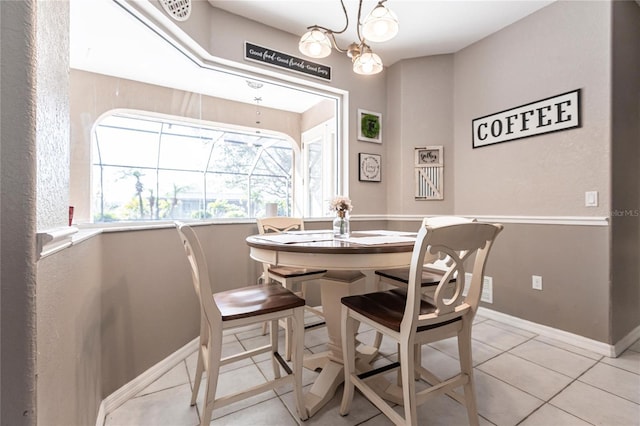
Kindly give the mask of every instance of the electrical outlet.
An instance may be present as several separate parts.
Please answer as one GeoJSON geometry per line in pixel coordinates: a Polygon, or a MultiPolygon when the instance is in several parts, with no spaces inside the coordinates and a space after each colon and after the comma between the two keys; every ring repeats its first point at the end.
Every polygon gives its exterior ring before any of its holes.
{"type": "Polygon", "coordinates": [[[585,193],[585,206],[588,207],[597,207],[598,205],[598,191],[588,191],[586,192],[585,193]]]}
{"type": "Polygon", "coordinates": [[[542,290],[542,278],[541,276],[533,275],[532,278],[532,288],[538,290],[542,290]]]}
{"type": "MultiPolygon", "coordinates": [[[[488,303],[493,303],[493,284],[492,277],[484,276],[483,288],[481,297],[481,301],[488,303]]],[[[469,288],[473,275],[470,273],[465,273],[465,286],[463,290],[463,296],[467,296],[469,288]]]]}
{"type": "Polygon", "coordinates": [[[481,301],[489,303],[493,303],[493,284],[492,277],[485,276],[484,279],[483,288],[481,297],[481,301]]]}
{"type": "Polygon", "coordinates": [[[472,278],[472,274],[470,273],[465,273],[465,286],[463,290],[463,296],[467,296],[470,285],[472,278]]]}

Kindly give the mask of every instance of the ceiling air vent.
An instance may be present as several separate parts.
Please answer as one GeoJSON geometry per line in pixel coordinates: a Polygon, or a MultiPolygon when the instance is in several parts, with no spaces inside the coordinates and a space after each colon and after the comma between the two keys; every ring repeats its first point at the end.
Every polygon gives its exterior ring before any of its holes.
{"type": "Polygon", "coordinates": [[[185,21],[189,18],[191,11],[191,0],[160,0],[160,2],[163,7],[168,14],[178,21],[185,21]]]}

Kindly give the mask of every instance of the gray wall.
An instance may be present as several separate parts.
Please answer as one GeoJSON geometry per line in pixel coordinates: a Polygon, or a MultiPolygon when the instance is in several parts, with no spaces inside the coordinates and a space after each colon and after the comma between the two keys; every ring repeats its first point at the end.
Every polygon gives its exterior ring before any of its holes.
{"type": "Polygon", "coordinates": [[[384,142],[386,154],[383,164],[383,179],[387,185],[387,214],[423,215],[451,214],[454,209],[454,198],[455,174],[453,122],[454,55],[439,55],[429,57],[405,60],[393,65],[387,72],[387,115],[388,131],[384,142]],[[425,146],[443,146],[444,167],[444,199],[440,201],[416,201],[414,195],[414,148],[425,146]]]}
{"type": "Polygon", "coordinates": [[[616,343],[640,324],[640,147],[640,8],[636,2],[613,2],[612,102],[612,166],[611,170],[612,190],[611,214],[612,226],[611,276],[612,284],[611,293],[612,307],[611,340],[616,343]]]}
{"type": "MultiPolygon", "coordinates": [[[[455,213],[471,215],[564,216],[608,216],[610,208],[610,104],[611,4],[606,2],[557,2],[458,53],[455,57],[455,155],[456,169],[455,213]],[[471,141],[471,122],[475,118],[579,88],[582,89],[582,128],[473,149],[471,141]],[[584,191],[598,190],[600,199],[598,207],[584,207],[584,191]]],[[[494,309],[522,318],[604,342],[615,343],[610,333],[610,244],[608,227],[567,226],[537,226],[521,225],[510,227],[502,234],[491,259],[491,266],[500,265],[494,284],[494,309]],[[543,292],[531,289],[531,275],[543,276],[543,292]]]]}
{"type": "Polygon", "coordinates": [[[560,216],[609,216],[611,200],[610,177],[611,64],[611,2],[558,1],[455,54],[454,108],[455,120],[455,212],[462,214],[485,215],[560,216]],[[473,119],[566,92],[582,88],[582,127],[479,148],[472,150],[471,125],[473,119]],[[598,207],[584,207],[585,191],[599,191],[600,202],[598,207]]]}
{"type": "Polygon", "coordinates": [[[606,2],[557,2],[490,36],[452,55],[406,60],[390,68],[388,114],[394,116],[394,130],[399,142],[387,147],[388,156],[400,172],[388,189],[390,213],[455,214],[473,216],[513,216],[495,246],[486,273],[493,278],[493,303],[483,305],[497,311],[604,342],[615,343],[610,328],[609,231],[607,226],[560,225],[562,217],[608,217],[610,206],[610,101],[611,5],[606,2]],[[582,128],[473,149],[471,127],[472,119],[579,88],[582,89],[582,128]],[[412,202],[412,148],[430,144],[444,146],[445,170],[445,200],[412,202]],[[595,208],[584,207],[584,192],[588,190],[599,190],[600,204],[595,208]],[[543,276],[543,292],[531,289],[531,275],[543,276]],[[548,225],[530,225],[538,217],[552,217],[548,225]],[[565,310],[559,308],[569,300],[571,305],[565,310]],[[577,254],[577,246],[585,250],[577,254]]]}

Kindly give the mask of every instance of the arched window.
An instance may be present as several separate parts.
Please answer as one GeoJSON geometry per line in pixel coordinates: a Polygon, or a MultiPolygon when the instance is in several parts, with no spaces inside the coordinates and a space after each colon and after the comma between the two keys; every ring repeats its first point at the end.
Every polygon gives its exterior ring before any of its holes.
{"type": "Polygon", "coordinates": [[[94,126],[92,146],[92,214],[94,222],[215,218],[250,218],[264,216],[266,203],[276,203],[279,215],[293,215],[295,145],[286,135],[266,134],[177,119],[118,112],[104,117],[94,126]]]}

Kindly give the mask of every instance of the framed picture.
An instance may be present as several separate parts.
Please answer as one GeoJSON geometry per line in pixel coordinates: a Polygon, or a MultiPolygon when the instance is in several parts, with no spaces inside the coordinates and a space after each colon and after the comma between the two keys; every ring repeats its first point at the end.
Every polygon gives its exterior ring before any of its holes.
{"type": "Polygon", "coordinates": [[[362,109],[358,109],[358,139],[362,141],[377,143],[382,143],[381,134],[382,136],[382,114],[362,109]]]}
{"type": "Polygon", "coordinates": [[[381,155],[364,153],[359,153],[359,180],[362,181],[381,182],[381,155]]]}
{"type": "Polygon", "coordinates": [[[418,147],[414,148],[415,156],[415,200],[444,200],[443,184],[444,176],[443,146],[426,146],[424,147],[418,147]]]}

